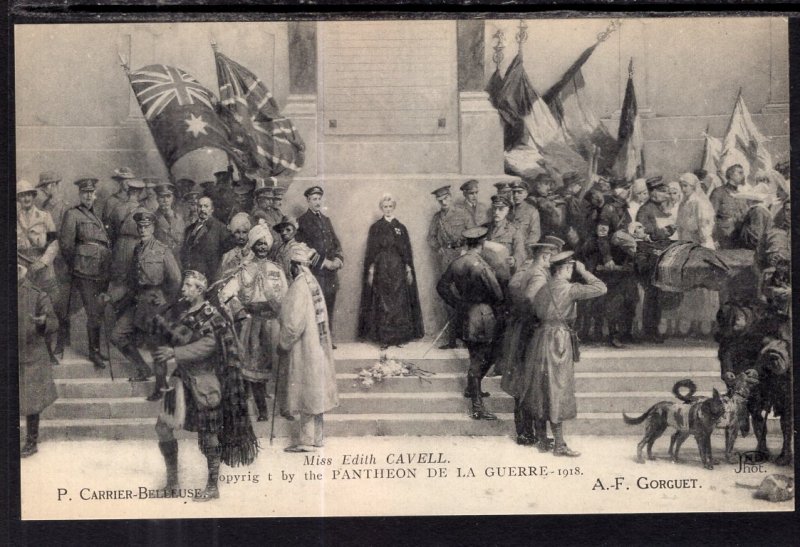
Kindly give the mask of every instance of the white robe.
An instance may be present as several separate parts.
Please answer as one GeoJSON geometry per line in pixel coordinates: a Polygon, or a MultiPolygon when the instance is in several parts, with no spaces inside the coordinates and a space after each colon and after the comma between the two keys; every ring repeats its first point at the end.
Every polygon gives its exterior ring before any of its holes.
{"type": "Polygon", "coordinates": [[[285,379],[280,394],[282,401],[279,401],[282,409],[291,413],[321,414],[338,406],[338,396],[334,362],[326,312],[322,323],[323,335],[320,337],[320,326],[315,319],[314,294],[325,306],[321,289],[316,280],[308,270],[305,270],[292,282],[285,297],[281,310],[279,344],[282,349],[288,351],[288,363],[282,363],[280,373],[285,379]]]}

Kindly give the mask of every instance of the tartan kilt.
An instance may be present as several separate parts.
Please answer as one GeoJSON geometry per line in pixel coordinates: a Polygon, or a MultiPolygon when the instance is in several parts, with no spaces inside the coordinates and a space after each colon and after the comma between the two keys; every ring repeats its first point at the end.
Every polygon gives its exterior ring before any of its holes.
{"type": "Polygon", "coordinates": [[[183,383],[184,389],[183,389],[186,406],[186,414],[183,429],[190,432],[194,432],[200,434],[215,434],[219,433],[223,422],[222,415],[222,406],[220,405],[213,409],[199,409],[192,395],[188,379],[181,378],[183,383]]]}

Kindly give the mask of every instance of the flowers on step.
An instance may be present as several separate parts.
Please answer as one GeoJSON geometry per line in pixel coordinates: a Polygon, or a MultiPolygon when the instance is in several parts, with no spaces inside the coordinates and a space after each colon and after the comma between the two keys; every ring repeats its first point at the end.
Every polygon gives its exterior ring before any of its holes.
{"type": "Polygon", "coordinates": [[[403,377],[416,376],[423,380],[429,381],[423,377],[433,375],[434,373],[421,369],[411,362],[397,359],[388,359],[385,354],[381,354],[381,360],[377,362],[369,368],[363,368],[357,373],[358,375],[355,385],[360,387],[369,388],[377,383],[381,383],[386,377],[403,377]]]}

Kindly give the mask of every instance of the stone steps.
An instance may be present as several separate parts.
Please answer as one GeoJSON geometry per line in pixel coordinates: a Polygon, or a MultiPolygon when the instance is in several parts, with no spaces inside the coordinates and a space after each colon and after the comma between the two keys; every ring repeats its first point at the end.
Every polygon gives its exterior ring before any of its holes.
{"type": "MultiPolygon", "coordinates": [[[[459,393],[447,392],[424,392],[362,393],[340,393],[340,406],[328,414],[356,414],[463,413],[467,411],[470,402],[459,393]]],[[[146,401],[143,397],[100,397],[96,398],[60,398],[43,412],[42,419],[66,420],[86,418],[103,419],[157,418],[160,408],[160,403],[146,401]]],[[[608,392],[602,393],[585,392],[576,394],[579,409],[588,413],[626,413],[637,416],[656,402],[670,398],[659,392],[608,392]]],[[[513,398],[502,392],[495,392],[484,401],[489,410],[495,413],[512,413],[514,407],[513,398]]],[[[710,395],[702,392],[698,395],[710,395]]]]}
{"type": "MultiPolygon", "coordinates": [[[[453,350],[428,349],[428,343],[416,342],[402,349],[390,348],[386,356],[410,361],[435,375],[427,377],[390,377],[369,387],[360,385],[358,371],[371,366],[380,358],[376,346],[361,343],[341,344],[335,353],[340,406],[326,415],[326,434],[336,436],[382,435],[500,435],[513,433],[513,400],[501,390],[499,377],[486,377],[482,387],[493,395],[485,400],[488,408],[501,418],[497,422],[475,421],[468,417],[469,403],[461,394],[466,384],[467,352],[463,347],[453,350]]],[[[678,345],[673,341],[663,345],[634,346],[621,350],[600,346],[583,347],[581,362],[577,363],[575,379],[579,416],[567,426],[572,434],[596,434],[609,435],[638,433],[622,422],[621,411],[637,416],[655,402],[672,398],[670,391],[677,380],[690,377],[697,383],[699,394],[709,394],[713,387],[722,388],[715,346],[703,342],[678,345]]],[[[69,439],[92,438],[112,439],[153,437],[153,427],[161,405],[143,399],[153,390],[153,381],[133,383],[126,381],[131,368],[112,353],[116,381],[111,381],[109,370],[97,370],[81,355],[70,351],[54,370],[59,399],[42,414],[41,429],[43,438],[69,439]]],[[[277,435],[286,436],[289,423],[279,417],[276,427],[277,435]]],[[[261,438],[269,435],[268,422],[253,424],[261,438]]]]}

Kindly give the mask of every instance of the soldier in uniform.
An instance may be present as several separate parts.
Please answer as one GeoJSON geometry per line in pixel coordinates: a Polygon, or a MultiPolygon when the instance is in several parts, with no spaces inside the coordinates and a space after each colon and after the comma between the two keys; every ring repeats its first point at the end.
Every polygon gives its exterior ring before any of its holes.
{"type": "MultiPolygon", "coordinates": [[[[453,206],[450,186],[446,185],[435,190],[432,193],[441,207],[434,215],[429,228],[427,238],[428,245],[436,253],[439,275],[443,274],[451,262],[463,252],[464,248],[463,232],[470,227],[474,227],[472,217],[462,208],[453,206]]],[[[455,325],[450,325],[448,342],[439,348],[444,349],[452,349],[456,347],[456,332],[455,325]]]]}
{"type": "Polygon", "coordinates": [[[128,200],[118,205],[111,214],[109,221],[109,235],[113,243],[112,262],[110,276],[112,283],[119,283],[126,278],[132,258],[134,249],[139,239],[137,227],[133,217],[134,212],[143,207],[142,203],[146,196],[144,181],[137,179],[131,179],[127,181],[128,189],[128,200]]]}
{"type": "Polygon", "coordinates": [[[253,253],[254,257],[235,272],[219,293],[219,299],[225,306],[234,296],[247,313],[247,317],[239,323],[239,337],[245,350],[243,365],[241,370],[253,396],[258,410],[258,421],[267,421],[266,383],[271,370],[276,370],[278,361],[277,348],[280,326],[278,320],[283,299],[288,289],[287,278],[282,268],[268,258],[273,242],[271,230],[266,224],[260,224],[253,227],[249,232],[247,245],[253,253]]]}
{"type": "Polygon", "coordinates": [[[484,408],[481,382],[491,365],[491,352],[493,343],[497,334],[494,308],[503,302],[503,293],[492,269],[481,256],[480,252],[488,232],[487,227],[476,227],[464,231],[461,236],[466,240],[467,251],[451,263],[437,284],[437,292],[446,303],[457,311],[458,336],[466,343],[469,352],[470,362],[467,391],[472,401],[471,418],[478,420],[497,420],[496,416],[484,408]]]}
{"type": "Polygon", "coordinates": [[[251,214],[251,219],[256,219],[257,214],[269,222],[271,218],[276,224],[280,219],[274,219],[274,216],[271,212],[272,205],[273,187],[271,186],[259,186],[258,184],[254,192],[255,206],[251,214]]]}
{"type": "Polygon", "coordinates": [[[170,183],[161,183],[155,189],[158,202],[158,208],[155,212],[155,237],[169,248],[175,257],[179,257],[185,232],[185,224],[183,219],[179,213],[173,208],[175,193],[175,186],[170,183]]]}
{"type": "MultiPolygon", "coordinates": [[[[28,277],[33,285],[47,294],[51,301],[62,302],[61,292],[53,265],[55,259],[59,252],[56,227],[50,214],[37,208],[34,204],[37,191],[29,182],[22,180],[18,183],[16,192],[18,205],[17,218],[17,257],[28,270],[28,277]]],[[[54,365],[59,364],[54,353],[63,353],[64,338],[67,334],[61,331],[55,343],[57,349],[53,350],[53,340],[49,340],[47,347],[51,351],[50,358],[54,365]]],[[[64,315],[65,311],[62,305],[59,310],[64,315]]],[[[50,337],[56,337],[54,332],[50,337]]]]}
{"type": "MultiPolygon", "coordinates": [[[[101,300],[113,302],[120,314],[110,336],[110,341],[136,368],[136,373],[129,379],[133,382],[146,381],[151,375],[150,368],[142,357],[137,348],[140,341],[153,342],[143,338],[152,332],[152,323],[159,310],[176,296],[181,283],[181,273],[177,261],[167,246],[154,238],[156,218],[154,214],[143,208],[134,213],[133,217],[139,236],[139,241],[134,249],[133,258],[124,284],[114,287],[109,293],[101,296],[101,300]]],[[[157,363],[155,391],[147,399],[151,401],[161,399],[162,389],[166,387],[166,370],[157,363]]]]}
{"type": "Polygon", "coordinates": [[[297,223],[292,217],[284,216],[281,221],[273,226],[273,231],[278,233],[280,238],[280,242],[274,245],[270,255],[272,261],[282,267],[288,279],[291,279],[291,269],[290,271],[292,251],[294,247],[300,245],[295,238],[297,231],[297,223]]]}
{"type": "Polygon", "coordinates": [[[725,173],[726,180],[725,184],[713,190],[709,198],[716,213],[716,219],[713,236],[718,245],[718,249],[729,249],[738,247],[737,235],[748,209],[747,202],[733,197],[745,182],[744,170],[741,165],[736,164],[729,167],[725,173]]]}
{"type": "Polygon", "coordinates": [[[479,189],[478,191],[479,181],[472,179],[467,181],[460,186],[464,198],[455,205],[468,213],[472,220],[472,226],[479,226],[484,224],[491,219],[491,213],[489,207],[478,201],[479,189]]]}
{"type": "Polygon", "coordinates": [[[494,184],[496,190],[496,194],[503,195],[508,198],[512,200],[512,188],[510,187],[510,183],[501,181],[494,184]]]}
{"type": "Polygon", "coordinates": [[[343,255],[341,245],[333,227],[331,220],[321,212],[324,192],[320,186],[312,186],[304,192],[309,207],[307,211],[298,218],[298,229],[296,237],[298,242],[305,243],[316,252],[310,264],[310,269],[321,287],[324,295],[328,313],[329,326],[332,338],[334,331],[334,312],[336,296],[338,289],[338,271],[343,265],[343,255]]]}
{"type": "Polygon", "coordinates": [[[98,188],[97,193],[97,198],[95,207],[99,218],[104,222],[108,231],[111,215],[116,207],[128,200],[127,185],[127,181],[136,178],[134,173],[129,167],[120,167],[113,172],[111,178],[114,189],[98,188]]]}
{"type": "Polygon", "coordinates": [[[526,201],[529,194],[527,183],[521,180],[514,180],[508,185],[511,190],[513,205],[513,213],[509,215],[512,223],[516,226],[518,233],[523,236],[526,246],[538,242],[541,236],[540,216],[538,210],[530,203],[526,201]]]}
{"type": "Polygon", "coordinates": [[[197,184],[190,179],[179,179],[176,183],[178,195],[177,203],[174,208],[183,220],[185,225],[191,224],[197,220],[197,201],[201,193],[197,184]]]}
{"type": "Polygon", "coordinates": [[[58,322],[51,303],[46,293],[36,287],[26,278],[27,270],[25,266],[17,264],[18,278],[18,347],[19,369],[19,393],[20,415],[26,418],[26,443],[20,451],[20,457],[25,458],[31,456],[37,452],[40,413],[53,403],[57,397],[47,345],[47,335],[56,331],[58,322]]]}
{"type": "Polygon", "coordinates": [[[508,216],[511,207],[511,203],[509,199],[500,195],[496,195],[492,197],[492,220],[483,226],[488,227],[488,241],[499,243],[506,247],[512,259],[510,266],[512,271],[515,268],[522,265],[526,258],[525,241],[524,236],[518,232],[517,227],[509,221],[508,216]]]}
{"type": "Polygon", "coordinates": [[[180,488],[178,470],[178,444],[173,431],[181,429],[197,433],[199,447],[207,461],[208,477],[205,489],[192,501],[203,502],[219,498],[218,479],[221,460],[230,466],[252,464],[257,453],[258,443],[249,420],[245,387],[238,367],[239,360],[231,329],[220,314],[204,297],[209,282],[201,272],[186,271],[181,289],[181,306],[169,319],[161,318],[157,322],[163,326],[169,340],[154,351],[156,361],[163,362],[172,373],[161,412],[155,426],[161,452],[166,463],[167,479],[164,490],[170,497],[180,488]]]}
{"type": "MultiPolygon", "coordinates": [[[[233,187],[233,192],[235,197],[235,201],[230,208],[228,216],[225,220],[226,225],[231,219],[235,214],[242,212],[249,214],[253,209],[253,191],[256,185],[248,179],[238,181],[240,182],[233,187]]],[[[251,223],[255,220],[251,218],[251,223]]]]}
{"type": "Polygon", "coordinates": [[[599,216],[598,220],[604,220],[608,224],[610,233],[613,234],[620,230],[627,230],[628,226],[634,219],[632,219],[628,210],[628,199],[630,198],[632,182],[627,180],[618,178],[610,181],[611,189],[612,193],[605,196],[604,204],[599,216]]]}
{"type": "Polygon", "coordinates": [[[541,235],[554,235],[559,237],[563,237],[563,229],[564,223],[563,212],[559,207],[557,201],[553,199],[552,190],[555,185],[554,179],[548,173],[539,173],[529,184],[530,194],[526,200],[535,207],[539,211],[541,230],[541,235]]]}
{"type": "Polygon", "coordinates": [[[60,227],[63,215],[68,206],[58,194],[58,186],[62,179],[59,173],[52,171],[45,171],[40,174],[38,183],[36,189],[40,192],[42,197],[37,205],[40,210],[48,212],[53,220],[57,229],[60,227]]]}
{"type": "Polygon", "coordinates": [[[81,297],[87,316],[87,331],[89,347],[89,358],[97,368],[106,368],[100,353],[100,331],[103,314],[103,306],[97,297],[108,288],[108,274],[111,258],[111,243],[104,224],[94,212],[95,189],[98,182],[96,178],[84,177],[74,181],[79,191],[80,204],[65,211],[58,237],[60,250],[72,277],[69,289],[76,288],[81,297]]]}

